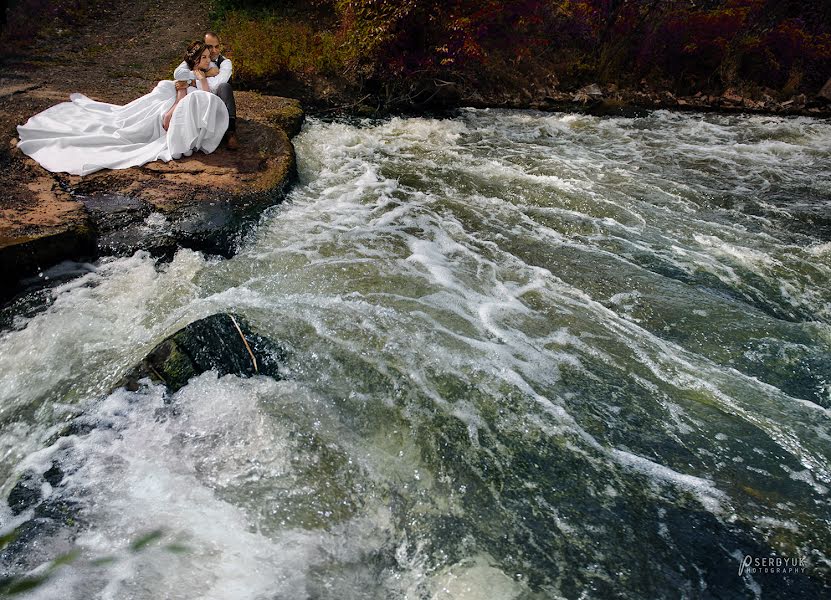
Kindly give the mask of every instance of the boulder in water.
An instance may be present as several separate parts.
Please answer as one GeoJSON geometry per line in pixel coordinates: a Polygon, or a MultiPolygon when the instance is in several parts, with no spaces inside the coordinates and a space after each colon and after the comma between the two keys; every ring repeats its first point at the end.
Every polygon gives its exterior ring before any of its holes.
{"type": "MultiPolygon", "coordinates": [[[[185,385],[191,377],[212,369],[221,375],[230,374],[249,376],[260,374],[279,377],[278,368],[285,353],[276,343],[256,333],[242,316],[227,313],[218,313],[192,323],[161,342],[121,382],[129,389],[138,389],[138,380],[146,377],[164,384],[173,392],[185,385]]],[[[18,516],[31,511],[31,516],[0,542],[0,595],[11,586],[33,583],[22,575],[37,565],[53,560],[63,552],[74,552],[74,540],[83,517],[76,501],[66,495],[64,488],[65,469],[73,470],[71,458],[67,464],[53,460],[48,470],[30,468],[23,472],[6,499],[12,514],[18,516]],[[41,543],[48,538],[50,544],[41,543]]],[[[108,427],[108,423],[80,414],[63,431],[49,441],[50,445],[60,444],[68,436],[86,436],[94,429],[108,427]]]]}
{"type": "Polygon", "coordinates": [[[285,354],[280,347],[270,340],[253,332],[250,326],[244,318],[228,313],[219,313],[192,323],[160,343],[125,377],[121,384],[132,390],[138,389],[138,381],[145,377],[164,384],[173,392],[184,386],[193,377],[210,370],[216,370],[220,375],[233,374],[241,376],[266,375],[279,378],[279,366],[285,354]]]}

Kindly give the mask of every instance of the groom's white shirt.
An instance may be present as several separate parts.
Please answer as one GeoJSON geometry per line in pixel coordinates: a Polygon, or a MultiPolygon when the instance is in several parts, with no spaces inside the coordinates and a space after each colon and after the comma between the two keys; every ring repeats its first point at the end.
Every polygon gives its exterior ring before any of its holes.
{"type": "MultiPolygon", "coordinates": [[[[219,73],[212,77],[207,78],[210,91],[215,91],[216,87],[223,83],[227,83],[230,79],[232,75],[232,65],[231,60],[226,58],[219,67],[219,73]]],[[[192,80],[196,79],[194,72],[188,68],[187,63],[183,61],[174,71],[174,80],[192,80]]],[[[217,66],[212,61],[210,65],[213,68],[217,66]]]]}

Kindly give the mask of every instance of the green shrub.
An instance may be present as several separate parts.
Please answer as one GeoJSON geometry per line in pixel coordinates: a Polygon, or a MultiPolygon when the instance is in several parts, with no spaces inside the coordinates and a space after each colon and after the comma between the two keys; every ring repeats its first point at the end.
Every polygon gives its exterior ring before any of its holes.
{"type": "Polygon", "coordinates": [[[227,14],[220,31],[223,42],[234,61],[235,76],[242,79],[255,80],[295,73],[305,74],[316,73],[332,74],[344,69],[344,51],[333,33],[315,30],[308,24],[272,16],[255,18],[243,12],[233,11],[227,14]]]}

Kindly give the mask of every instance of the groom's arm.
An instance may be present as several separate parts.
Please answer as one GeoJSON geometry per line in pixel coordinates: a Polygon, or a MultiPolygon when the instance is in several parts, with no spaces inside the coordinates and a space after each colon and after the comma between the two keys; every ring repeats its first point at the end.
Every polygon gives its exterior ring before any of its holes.
{"type": "Polygon", "coordinates": [[[196,75],[188,68],[187,63],[183,61],[174,71],[173,79],[179,81],[192,80],[196,79],[196,75]]]}
{"type": "Polygon", "coordinates": [[[220,84],[228,82],[232,75],[232,64],[230,59],[226,59],[219,65],[219,73],[216,75],[207,79],[211,90],[215,90],[220,84]]]}
{"type": "Polygon", "coordinates": [[[208,78],[213,77],[219,74],[219,69],[213,61],[210,64],[209,69],[205,71],[205,73],[208,78]]]}

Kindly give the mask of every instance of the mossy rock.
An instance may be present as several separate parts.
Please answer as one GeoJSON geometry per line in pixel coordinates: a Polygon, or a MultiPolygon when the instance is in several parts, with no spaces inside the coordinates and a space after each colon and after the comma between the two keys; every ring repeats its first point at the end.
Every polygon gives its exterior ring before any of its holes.
{"type": "Polygon", "coordinates": [[[299,101],[294,99],[251,92],[239,92],[235,94],[240,115],[253,121],[277,127],[283,131],[290,139],[299,133],[305,118],[305,114],[299,101]]]}
{"type": "Polygon", "coordinates": [[[282,107],[271,115],[270,119],[272,123],[283,129],[290,138],[300,133],[305,118],[305,114],[298,101],[287,102],[284,107],[282,107]]]}

